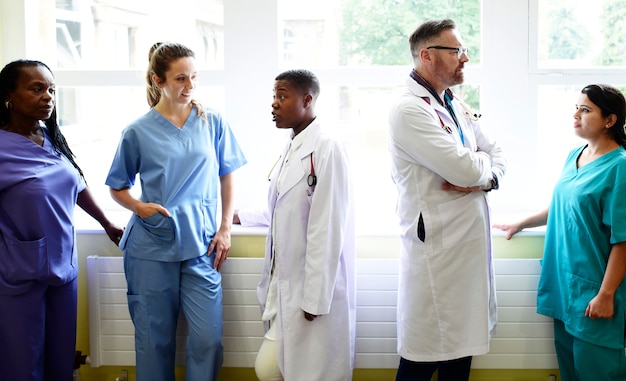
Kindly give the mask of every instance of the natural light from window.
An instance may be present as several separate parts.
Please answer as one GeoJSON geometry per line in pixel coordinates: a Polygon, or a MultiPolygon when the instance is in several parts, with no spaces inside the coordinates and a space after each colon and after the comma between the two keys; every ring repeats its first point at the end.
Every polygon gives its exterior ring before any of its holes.
{"type": "Polygon", "coordinates": [[[322,0],[314,2],[299,0],[180,0],[175,3],[165,0],[39,0],[40,28],[33,36],[2,36],[2,43],[31,46],[37,57],[50,65],[58,79],[58,105],[61,125],[96,197],[109,213],[122,215],[120,223],[125,223],[128,213],[112,201],[104,181],[122,129],[147,110],[144,87],[149,47],[156,41],[178,41],[194,49],[200,73],[196,99],[225,113],[250,162],[237,175],[237,207],[248,207],[266,202],[267,175],[287,136],[276,130],[270,118],[273,78],[285,69],[306,68],[316,72],[323,85],[317,113],[326,126],[335,131],[348,147],[354,174],[359,235],[396,234],[395,202],[397,193],[391,180],[386,140],[388,106],[410,71],[411,65],[407,37],[425,18],[455,18],[469,53],[465,84],[452,89],[483,115],[481,122],[503,143],[509,160],[509,170],[499,191],[490,195],[495,220],[503,220],[545,208],[568,151],[582,142],[574,136],[571,128],[575,102],[582,87],[590,83],[608,83],[620,87],[626,85],[626,20],[620,12],[626,8],[626,0],[551,0],[471,1],[322,0]]]}

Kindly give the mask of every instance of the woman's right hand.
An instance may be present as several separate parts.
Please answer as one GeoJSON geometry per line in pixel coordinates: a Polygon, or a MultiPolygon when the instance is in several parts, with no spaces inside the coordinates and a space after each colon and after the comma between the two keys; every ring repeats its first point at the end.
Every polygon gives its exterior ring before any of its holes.
{"type": "Polygon", "coordinates": [[[141,218],[146,218],[158,213],[160,213],[167,217],[171,216],[168,210],[160,204],[143,202],[133,197],[130,193],[129,188],[118,189],[110,188],[110,194],[115,201],[141,218]]]}
{"type": "Polygon", "coordinates": [[[506,240],[510,240],[511,237],[522,230],[521,224],[518,223],[514,224],[495,224],[491,227],[505,231],[506,235],[505,234],[506,240]]]}
{"type": "Polygon", "coordinates": [[[532,228],[546,225],[549,211],[549,209],[544,209],[517,222],[510,224],[495,224],[491,227],[502,230],[506,232],[506,238],[508,241],[511,237],[525,228],[532,228]]]}
{"type": "Polygon", "coordinates": [[[134,211],[138,216],[142,218],[146,218],[151,216],[157,213],[160,213],[167,217],[170,217],[170,213],[166,208],[159,204],[153,203],[138,202],[135,206],[134,211]]]}

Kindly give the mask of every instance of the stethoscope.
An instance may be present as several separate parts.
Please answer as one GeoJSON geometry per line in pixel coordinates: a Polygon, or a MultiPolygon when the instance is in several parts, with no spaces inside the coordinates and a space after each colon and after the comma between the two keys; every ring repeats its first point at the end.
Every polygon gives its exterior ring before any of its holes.
{"type": "Polygon", "coordinates": [[[317,178],[315,174],[313,162],[313,153],[311,153],[310,158],[310,173],[307,178],[307,184],[311,187],[315,186],[317,182],[317,178]]]}
{"type": "Polygon", "coordinates": [[[464,101],[460,99],[455,97],[459,102],[461,105],[463,109],[463,114],[469,119],[473,121],[478,121],[481,117],[482,116],[480,113],[476,113],[475,111],[471,109],[469,105],[467,105],[464,101]]]}
{"type": "MultiPolygon", "coordinates": [[[[315,186],[317,183],[317,177],[315,173],[313,161],[313,153],[311,153],[310,156],[310,173],[307,177],[307,184],[311,187],[315,186]]],[[[282,157],[282,155],[279,157],[271,168],[268,174],[268,181],[271,181],[271,175],[277,165],[282,157]]]]}

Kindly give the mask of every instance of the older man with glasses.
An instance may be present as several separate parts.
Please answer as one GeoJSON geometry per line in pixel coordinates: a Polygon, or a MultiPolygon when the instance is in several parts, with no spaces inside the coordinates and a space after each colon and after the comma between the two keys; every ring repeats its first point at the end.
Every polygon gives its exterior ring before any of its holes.
{"type": "Polygon", "coordinates": [[[501,148],[478,124],[479,114],[472,111],[451,92],[450,87],[463,83],[465,63],[469,61],[468,52],[452,19],[423,22],[408,39],[415,66],[407,79],[406,89],[390,110],[389,148],[392,158],[392,175],[398,190],[397,212],[400,219],[402,246],[400,261],[397,322],[398,350],[401,358],[396,381],[429,381],[436,370],[440,381],[468,381],[473,356],[488,353],[490,337],[494,332],[497,319],[489,217],[488,192],[497,188],[507,166],[501,148]]]}

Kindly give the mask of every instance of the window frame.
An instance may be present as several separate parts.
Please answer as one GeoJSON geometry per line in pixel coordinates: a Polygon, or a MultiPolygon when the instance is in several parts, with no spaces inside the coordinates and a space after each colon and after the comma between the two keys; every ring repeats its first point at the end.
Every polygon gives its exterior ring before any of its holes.
{"type": "MultiPolygon", "coordinates": [[[[501,141],[509,158],[509,168],[499,191],[490,193],[494,206],[494,219],[507,219],[514,215],[534,211],[547,206],[544,202],[551,192],[552,184],[538,183],[536,173],[541,168],[534,142],[537,138],[537,128],[543,128],[537,114],[538,88],[543,85],[602,83],[621,84],[626,76],[626,68],[570,69],[541,69],[537,65],[538,21],[538,0],[482,0],[482,35],[480,64],[469,63],[465,68],[466,85],[480,85],[481,123],[501,141]]],[[[237,207],[265,201],[264,191],[252,196],[249,183],[261,184],[276,157],[266,152],[279,152],[284,135],[274,127],[269,116],[273,79],[282,69],[282,54],[279,50],[283,31],[279,22],[278,0],[224,0],[224,68],[217,70],[200,70],[198,86],[223,86],[225,97],[224,113],[241,143],[249,163],[237,172],[237,207]]],[[[41,31],[26,22],[29,14],[54,15],[54,0],[0,0],[0,59],[5,63],[18,58],[46,59],[52,55],[40,38],[41,31]]],[[[409,54],[405,66],[312,68],[324,86],[379,86],[402,85],[411,68],[409,54]]],[[[144,86],[143,70],[54,70],[58,86],[144,86]]],[[[103,112],[111,112],[115,105],[103,105],[103,112]]],[[[388,174],[377,174],[383,182],[389,180],[388,174]]],[[[210,106],[210,100],[199,100],[210,106]]]]}

